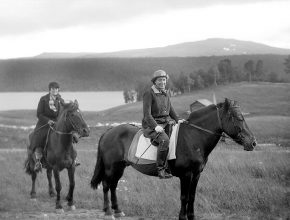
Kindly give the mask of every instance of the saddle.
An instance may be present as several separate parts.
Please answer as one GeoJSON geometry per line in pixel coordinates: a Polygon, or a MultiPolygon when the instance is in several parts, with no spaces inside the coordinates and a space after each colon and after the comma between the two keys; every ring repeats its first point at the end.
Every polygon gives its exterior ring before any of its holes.
{"type": "MultiPolygon", "coordinates": [[[[142,128],[135,135],[131,143],[130,147],[128,151],[127,159],[130,163],[145,164],[151,164],[156,162],[157,154],[157,147],[151,143],[151,142],[150,138],[148,138],[144,137],[142,128]]],[[[175,159],[176,159],[176,155],[175,155],[177,139],[178,136],[179,124],[177,124],[173,126],[172,131],[171,138],[170,136],[169,150],[167,158],[168,160],[175,159]]]]}

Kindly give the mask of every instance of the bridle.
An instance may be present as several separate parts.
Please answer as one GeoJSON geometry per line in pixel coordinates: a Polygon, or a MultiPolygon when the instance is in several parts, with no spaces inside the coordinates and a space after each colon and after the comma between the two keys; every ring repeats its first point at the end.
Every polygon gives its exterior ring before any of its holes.
{"type": "MultiPolygon", "coordinates": [[[[46,151],[49,135],[50,131],[52,131],[56,133],[56,134],[63,135],[71,135],[74,133],[72,132],[64,132],[56,130],[55,128],[47,123],[41,127],[48,125],[49,125],[50,128],[47,133],[46,142],[44,148],[44,152],[46,151]]],[[[79,127],[75,125],[75,124],[71,119],[71,118],[67,116],[67,112],[65,116],[65,122],[68,119],[70,123],[74,130],[78,132],[80,129],[79,127]]],[[[83,120],[81,113],[80,115],[83,120]]],[[[81,111],[78,109],[77,109],[77,110],[81,111]]]]}
{"type": "MultiPolygon", "coordinates": [[[[217,133],[212,131],[201,127],[197,125],[190,123],[188,122],[190,121],[188,121],[184,122],[184,123],[190,126],[205,132],[209,133],[213,135],[219,136],[225,138],[232,139],[236,141],[240,141],[242,138],[241,130],[239,133],[238,133],[236,138],[228,137],[228,136],[223,133],[225,132],[217,133]]],[[[220,129],[221,130],[223,131],[224,130],[222,124],[219,111],[220,109],[216,106],[215,105],[217,112],[216,110],[217,114],[217,117],[220,129]]]]}
{"type": "MultiPolygon", "coordinates": [[[[73,128],[73,130],[79,132],[80,130],[80,128],[73,122],[71,118],[66,115],[65,116],[65,122],[68,118],[68,120],[73,128]]],[[[53,126],[49,125],[51,130],[58,134],[63,135],[72,135],[73,133],[73,131],[69,132],[64,132],[56,130],[53,126]]],[[[82,116],[80,113],[80,117],[82,118],[82,116]]],[[[78,110],[80,111],[79,108],[78,110]]]]}
{"type": "MultiPolygon", "coordinates": [[[[190,126],[200,130],[214,135],[223,137],[227,138],[229,138],[222,133],[224,132],[220,133],[217,133],[212,131],[205,128],[203,128],[197,125],[190,123],[188,122],[190,121],[184,121],[186,122],[182,122],[190,126]]],[[[223,129],[219,113],[219,108],[216,106],[215,106],[217,111],[215,112],[217,112],[217,116],[220,129],[223,130],[223,129]]]]}

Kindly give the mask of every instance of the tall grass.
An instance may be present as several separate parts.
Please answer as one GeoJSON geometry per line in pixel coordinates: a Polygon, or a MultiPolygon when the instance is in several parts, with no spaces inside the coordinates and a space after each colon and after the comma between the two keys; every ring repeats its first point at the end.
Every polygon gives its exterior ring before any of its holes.
{"type": "MultiPolygon", "coordinates": [[[[220,146],[211,153],[207,166],[201,176],[198,186],[195,206],[197,216],[214,215],[229,215],[248,216],[263,219],[278,217],[285,218],[290,215],[289,211],[290,203],[290,151],[261,151],[247,152],[240,150],[228,150],[220,146]]],[[[120,205],[128,216],[137,216],[171,218],[177,218],[180,205],[180,197],[179,180],[175,178],[163,181],[156,178],[143,175],[129,167],[125,171],[124,175],[119,182],[117,191],[120,205]]],[[[50,212],[54,210],[54,199],[50,199],[47,193],[47,183],[45,173],[39,175],[37,182],[38,203],[30,203],[29,196],[31,182],[30,177],[24,174],[23,165],[25,153],[7,153],[1,152],[0,157],[1,174],[0,187],[0,211],[37,211],[50,212]]],[[[77,207],[87,209],[102,209],[103,200],[102,189],[92,190],[89,185],[96,159],[94,152],[78,152],[82,165],[76,170],[76,181],[75,198],[77,207]]],[[[66,172],[62,172],[61,177],[63,185],[62,195],[64,199],[68,189],[68,181],[66,172]]]]}

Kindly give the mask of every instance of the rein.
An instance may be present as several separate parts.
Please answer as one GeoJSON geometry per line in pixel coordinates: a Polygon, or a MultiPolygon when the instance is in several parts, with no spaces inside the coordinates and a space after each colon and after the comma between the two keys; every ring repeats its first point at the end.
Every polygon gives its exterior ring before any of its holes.
{"type": "Polygon", "coordinates": [[[72,132],[68,132],[70,133],[59,131],[55,129],[51,126],[50,125],[50,129],[54,131],[56,133],[62,135],[71,135],[74,133],[72,132]]]}
{"type": "MultiPolygon", "coordinates": [[[[190,121],[185,121],[187,122],[182,122],[190,126],[205,132],[218,136],[226,138],[230,138],[228,137],[224,134],[223,135],[223,131],[222,133],[217,133],[207,129],[201,127],[191,123],[188,122],[190,121]]],[[[218,117],[219,126],[221,129],[222,131],[223,129],[220,117],[218,110],[218,107],[216,107],[217,111],[217,119],[218,117]]]]}
{"type": "MultiPolygon", "coordinates": [[[[65,132],[59,131],[55,129],[50,125],[50,129],[54,131],[56,133],[62,135],[71,135],[74,133],[72,132],[65,132]]],[[[65,120],[68,119],[74,130],[78,132],[79,130],[79,129],[73,122],[70,118],[71,117],[67,117],[65,114],[65,120]]]]}

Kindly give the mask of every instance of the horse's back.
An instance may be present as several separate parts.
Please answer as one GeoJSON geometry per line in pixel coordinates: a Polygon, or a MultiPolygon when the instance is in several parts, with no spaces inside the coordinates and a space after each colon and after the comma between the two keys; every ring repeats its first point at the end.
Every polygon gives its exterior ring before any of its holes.
{"type": "Polygon", "coordinates": [[[135,135],[140,128],[136,126],[129,124],[123,124],[118,126],[117,126],[110,129],[106,131],[100,139],[99,144],[99,152],[97,153],[101,153],[104,161],[104,163],[112,161],[121,161],[125,159],[128,152],[128,150],[133,139],[135,135]]]}

